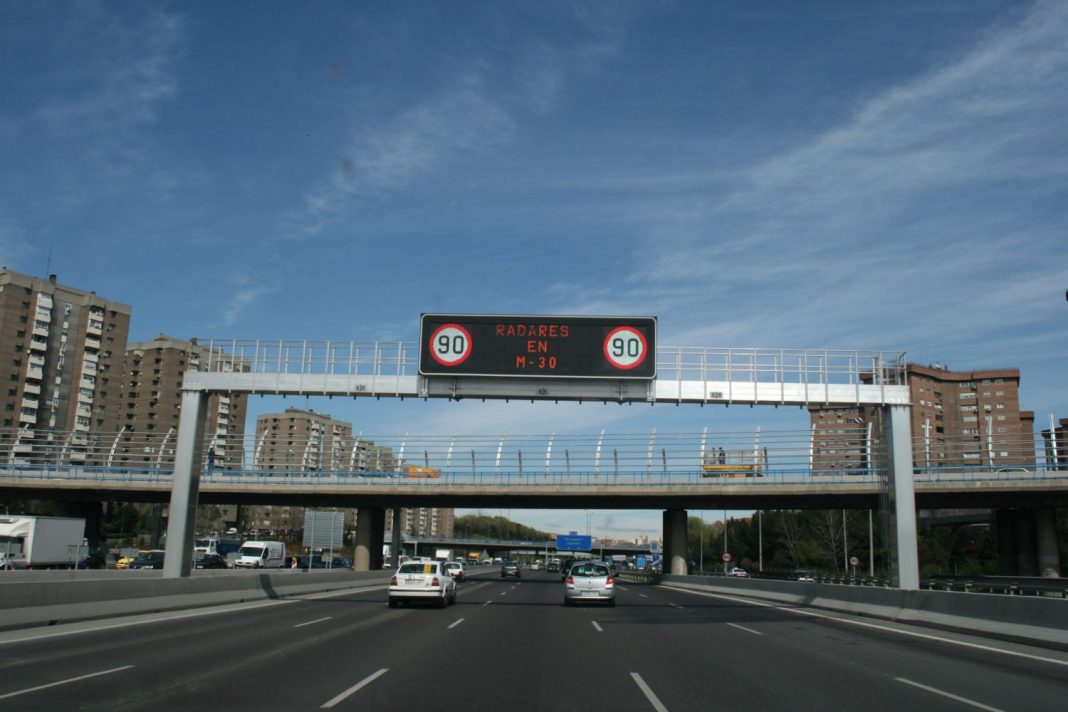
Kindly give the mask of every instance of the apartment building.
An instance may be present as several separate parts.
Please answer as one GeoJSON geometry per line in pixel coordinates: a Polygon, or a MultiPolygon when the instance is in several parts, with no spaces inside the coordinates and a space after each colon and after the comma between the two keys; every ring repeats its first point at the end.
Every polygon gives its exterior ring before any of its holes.
{"type": "MultiPolygon", "coordinates": [[[[453,508],[404,508],[400,510],[400,521],[401,531],[410,536],[445,537],[450,537],[454,535],[455,512],[453,508]]],[[[385,517],[388,526],[392,526],[392,510],[387,510],[385,517]]]]}
{"type": "MultiPolygon", "coordinates": [[[[148,467],[173,464],[180,415],[183,378],[186,372],[206,369],[210,358],[213,364],[225,370],[240,370],[248,368],[217,348],[214,353],[194,340],[183,340],[161,334],[150,341],[131,343],[127,346],[122,389],[124,414],[121,424],[123,430],[114,460],[124,464],[148,467]]],[[[207,397],[203,438],[205,458],[210,458],[210,467],[222,469],[241,469],[244,452],[243,444],[247,395],[214,393],[207,397]]]]}
{"type": "Polygon", "coordinates": [[[1042,431],[1044,455],[1047,466],[1052,469],[1063,469],[1068,467],[1068,419],[1061,418],[1056,426],[1051,421],[1051,427],[1042,431]]]}
{"type": "Polygon", "coordinates": [[[4,269],[0,269],[0,379],[3,391],[0,431],[10,450],[8,455],[13,462],[49,461],[59,463],[94,464],[106,453],[101,434],[118,432],[122,413],[121,383],[132,307],[86,291],[59,284],[55,275],[42,279],[4,269]]]}
{"type": "MultiPolygon", "coordinates": [[[[944,367],[910,364],[905,368],[912,408],[910,425],[914,466],[920,469],[949,469],[965,467],[1033,467],[1035,463],[1034,436],[1034,412],[1019,409],[1019,369],[996,369],[956,372],[944,367]]],[[[870,407],[810,406],[810,422],[813,428],[813,469],[866,469],[870,458],[875,459],[882,445],[879,409],[870,407]]]]}

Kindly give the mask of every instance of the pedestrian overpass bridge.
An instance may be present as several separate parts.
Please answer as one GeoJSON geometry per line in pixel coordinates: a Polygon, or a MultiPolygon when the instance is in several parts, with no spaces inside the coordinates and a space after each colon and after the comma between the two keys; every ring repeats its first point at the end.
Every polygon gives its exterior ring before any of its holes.
{"type": "MultiPolygon", "coordinates": [[[[502,506],[665,509],[664,529],[666,570],[685,574],[686,508],[765,508],[773,506],[862,506],[882,509],[891,522],[891,557],[900,588],[919,588],[916,530],[916,495],[975,493],[967,502],[950,497],[959,506],[977,506],[982,496],[1043,489],[1060,478],[1017,477],[1012,484],[995,484],[964,474],[955,481],[940,478],[927,482],[915,477],[904,354],[857,350],[655,348],[655,376],[649,379],[452,375],[423,375],[419,358],[427,343],[205,340],[208,357],[199,370],[185,373],[172,476],[116,478],[112,475],[53,477],[42,470],[35,486],[115,492],[133,489],[170,499],[165,577],[189,574],[196,504],[218,498],[284,498],[288,501],[358,506],[358,524],[355,560],[357,569],[371,569],[384,527],[384,507],[434,503],[438,506],[502,506]],[[280,481],[253,471],[234,475],[208,471],[204,438],[205,399],[215,393],[373,398],[480,399],[717,405],[867,406],[881,410],[883,425],[876,454],[869,428],[865,469],[848,473],[783,471],[777,477],[770,464],[758,477],[703,477],[703,459],[687,468],[667,461],[666,449],[652,439],[637,473],[608,468],[608,452],[599,449],[595,467],[557,463],[533,475],[503,472],[499,465],[481,468],[474,453],[469,473],[447,466],[440,477],[410,481],[405,478],[332,475],[280,481]]],[[[5,477],[6,486],[14,487],[34,477],[26,472],[5,477]]],[[[458,364],[465,355],[445,354],[458,364]]]]}

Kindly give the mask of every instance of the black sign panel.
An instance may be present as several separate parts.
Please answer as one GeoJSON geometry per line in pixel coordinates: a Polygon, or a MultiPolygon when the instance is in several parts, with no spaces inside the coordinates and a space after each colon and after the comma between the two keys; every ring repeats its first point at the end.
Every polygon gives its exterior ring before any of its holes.
{"type": "Polygon", "coordinates": [[[637,379],[652,379],[656,374],[655,351],[657,321],[655,317],[616,317],[422,314],[421,323],[420,374],[431,375],[637,379]]]}

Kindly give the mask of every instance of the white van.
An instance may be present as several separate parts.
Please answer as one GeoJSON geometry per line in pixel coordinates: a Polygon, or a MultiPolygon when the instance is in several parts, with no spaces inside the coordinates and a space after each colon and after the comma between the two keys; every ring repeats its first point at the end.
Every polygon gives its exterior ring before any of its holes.
{"type": "Polygon", "coordinates": [[[286,552],[284,543],[279,541],[248,541],[243,544],[238,551],[234,566],[238,568],[282,568],[286,561],[286,552]]]}

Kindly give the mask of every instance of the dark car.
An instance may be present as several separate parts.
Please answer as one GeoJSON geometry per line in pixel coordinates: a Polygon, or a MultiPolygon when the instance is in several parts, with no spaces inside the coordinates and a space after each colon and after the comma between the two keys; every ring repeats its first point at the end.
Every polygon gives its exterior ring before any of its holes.
{"type": "Polygon", "coordinates": [[[224,569],[229,568],[225,558],[216,554],[201,554],[196,560],[194,566],[198,569],[224,569]]]}
{"type": "Polygon", "coordinates": [[[102,569],[106,568],[106,557],[104,553],[97,551],[90,551],[87,556],[81,559],[76,566],[77,569],[102,569]]]}
{"type": "Polygon", "coordinates": [[[508,561],[502,565],[500,573],[501,577],[514,576],[517,578],[521,578],[521,568],[518,562],[508,561]]]}
{"type": "Polygon", "coordinates": [[[165,551],[161,550],[150,550],[139,554],[135,559],[126,566],[127,569],[163,569],[165,551]]]}

